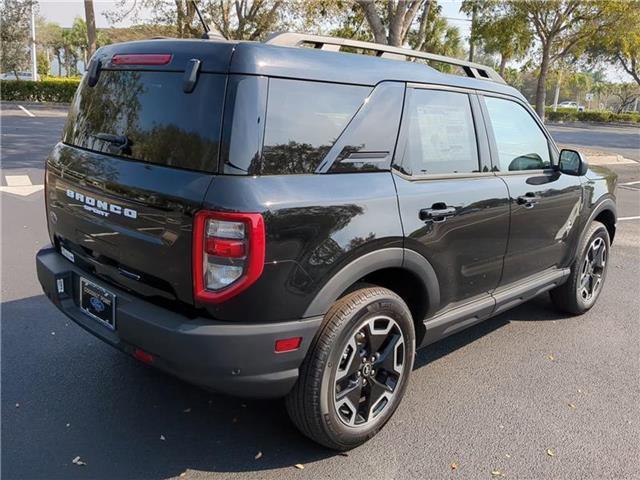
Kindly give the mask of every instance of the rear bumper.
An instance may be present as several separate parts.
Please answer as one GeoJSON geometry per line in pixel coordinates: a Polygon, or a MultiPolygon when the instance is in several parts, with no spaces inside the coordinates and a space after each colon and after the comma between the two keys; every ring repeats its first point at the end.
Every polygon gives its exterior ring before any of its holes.
{"type": "Polygon", "coordinates": [[[297,381],[298,371],[311,342],[322,321],[321,317],[279,323],[259,324],[225,323],[205,318],[191,319],[138,298],[82,271],[50,246],[37,252],[36,261],[38,278],[46,295],[69,318],[100,339],[129,354],[138,348],[153,355],[152,365],[190,382],[211,390],[244,397],[272,398],[286,395],[297,381]],[[116,295],[116,330],[112,331],[82,312],[78,306],[80,276],[103,286],[116,295]],[[301,347],[294,352],[274,353],[274,346],[277,339],[295,337],[303,337],[301,347]],[[58,293],[57,279],[64,279],[64,293],[58,293]]]}

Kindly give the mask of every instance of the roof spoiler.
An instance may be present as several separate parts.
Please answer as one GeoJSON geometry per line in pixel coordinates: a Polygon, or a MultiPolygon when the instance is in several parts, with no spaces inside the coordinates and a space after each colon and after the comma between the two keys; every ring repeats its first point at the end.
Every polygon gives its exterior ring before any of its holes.
{"type": "Polygon", "coordinates": [[[421,59],[461,67],[467,76],[473,78],[492,81],[503,84],[507,84],[503,78],[492,68],[476,63],[440,55],[403,48],[343,38],[286,32],[284,33],[275,33],[268,38],[265,43],[272,45],[293,47],[310,46],[321,50],[339,52],[342,47],[359,48],[376,52],[376,56],[387,59],[402,60],[421,59]]]}

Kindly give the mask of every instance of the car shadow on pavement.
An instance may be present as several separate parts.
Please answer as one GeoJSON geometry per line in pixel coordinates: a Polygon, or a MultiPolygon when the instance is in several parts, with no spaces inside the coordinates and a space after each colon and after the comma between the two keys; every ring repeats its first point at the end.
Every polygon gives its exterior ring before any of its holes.
{"type": "Polygon", "coordinates": [[[417,352],[414,368],[420,368],[451,353],[468,344],[514,321],[552,321],[561,320],[568,317],[553,307],[549,295],[545,293],[508,311],[473,326],[422,349],[417,352]]]}
{"type": "MultiPolygon", "coordinates": [[[[178,476],[186,470],[227,473],[292,468],[297,464],[309,464],[339,454],[318,446],[300,434],[289,421],[282,401],[243,400],[210,393],[141,364],[91,336],[52,307],[44,295],[2,303],[2,428],[3,478],[91,478],[95,479],[132,478],[166,478],[178,476]],[[87,465],[80,466],[71,461],[77,457],[87,465]]],[[[553,313],[547,296],[536,300],[439,342],[418,353],[416,368],[420,368],[513,321],[561,319],[553,313]]]]}

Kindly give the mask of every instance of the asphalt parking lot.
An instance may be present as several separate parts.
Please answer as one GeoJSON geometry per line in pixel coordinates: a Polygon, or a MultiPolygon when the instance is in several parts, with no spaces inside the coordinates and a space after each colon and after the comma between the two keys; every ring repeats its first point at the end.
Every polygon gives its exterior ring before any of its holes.
{"type": "MultiPolygon", "coordinates": [[[[248,401],[212,394],[146,367],[93,338],[57,311],[42,294],[35,275],[34,252],[48,242],[41,189],[25,196],[8,189],[7,176],[25,175],[34,186],[42,185],[43,159],[60,134],[65,114],[62,109],[34,107],[32,118],[13,105],[2,104],[1,283],[1,335],[2,479],[63,479],[253,478],[282,480],[292,478],[420,478],[633,479],[640,478],[640,218],[640,172],[640,165],[624,168],[624,188],[619,189],[620,221],[612,252],[607,282],[597,305],[582,317],[568,317],[555,312],[546,295],[420,351],[405,399],[391,422],[370,442],[344,455],[325,450],[302,437],[289,422],[281,402],[248,401]]],[[[617,141],[634,151],[640,129],[624,129],[617,141]]],[[[607,148],[591,139],[608,133],[596,127],[585,146],[607,148]]]]}

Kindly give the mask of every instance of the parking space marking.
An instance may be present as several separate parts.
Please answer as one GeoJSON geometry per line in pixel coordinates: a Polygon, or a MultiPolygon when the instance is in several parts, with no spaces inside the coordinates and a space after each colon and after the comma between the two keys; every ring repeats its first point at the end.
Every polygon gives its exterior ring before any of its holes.
{"type": "Polygon", "coordinates": [[[44,185],[33,185],[28,175],[5,175],[7,186],[0,186],[0,192],[4,192],[20,196],[28,196],[41,190],[43,191],[44,185]]]}
{"type": "Polygon", "coordinates": [[[618,221],[625,221],[636,220],[640,219],[640,216],[633,216],[629,217],[622,217],[618,218],[618,221]]]}
{"type": "Polygon", "coordinates": [[[18,105],[19,110],[20,109],[26,114],[30,117],[35,117],[36,115],[31,112],[21,105],[18,105]]]}
{"type": "Polygon", "coordinates": [[[632,182],[621,183],[620,186],[627,186],[640,184],[640,181],[630,181],[632,182]]]}

